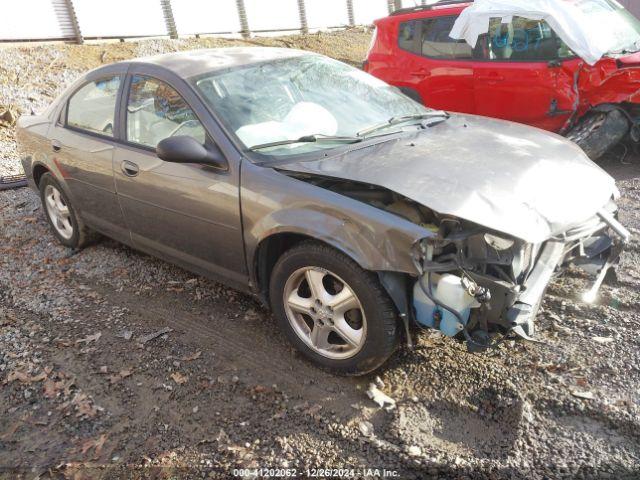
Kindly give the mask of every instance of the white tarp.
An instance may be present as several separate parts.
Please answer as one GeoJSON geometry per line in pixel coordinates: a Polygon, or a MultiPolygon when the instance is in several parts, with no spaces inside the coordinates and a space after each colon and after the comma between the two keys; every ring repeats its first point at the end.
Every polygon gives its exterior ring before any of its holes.
{"type": "Polygon", "coordinates": [[[515,15],[533,20],[545,20],[549,25],[573,52],[593,66],[604,54],[629,46],[638,35],[636,30],[622,18],[622,6],[615,0],[476,0],[473,5],[465,9],[457,20],[450,34],[451,38],[466,40],[471,46],[475,47],[479,36],[489,31],[490,18],[501,18],[504,23],[509,23],[515,15]]]}

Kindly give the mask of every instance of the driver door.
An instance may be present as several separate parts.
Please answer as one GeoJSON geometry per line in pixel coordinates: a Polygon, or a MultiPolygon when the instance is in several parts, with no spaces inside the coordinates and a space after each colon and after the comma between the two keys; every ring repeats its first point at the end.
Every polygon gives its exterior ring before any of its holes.
{"type": "Polygon", "coordinates": [[[121,104],[122,139],[114,154],[114,173],[117,195],[134,244],[137,248],[199,272],[241,282],[245,281],[246,275],[243,254],[239,204],[238,170],[232,165],[223,170],[208,165],[170,163],[159,160],[154,149],[161,140],[176,135],[189,135],[211,148],[216,148],[214,140],[200,119],[208,115],[195,95],[185,88],[182,93],[165,81],[148,75],[133,73],[125,86],[128,91],[121,104]]]}

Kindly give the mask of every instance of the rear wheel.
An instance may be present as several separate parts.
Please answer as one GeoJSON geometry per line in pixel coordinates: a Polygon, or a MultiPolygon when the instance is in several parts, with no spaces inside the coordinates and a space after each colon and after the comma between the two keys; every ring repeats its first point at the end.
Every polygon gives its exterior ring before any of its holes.
{"type": "Polygon", "coordinates": [[[277,262],[272,272],[270,286],[270,301],[280,326],[294,345],[309,358],[318,364],[343,374],[355,375],[368,373],[383,364],[396,348],[398,341],[398,329],[394,307],[375,275],[363,269],[347,256],[325,245],[315,242],[304,242],[285,253],[277,262]]]}
{"type": "Polygon", "coordinates": [[[621,111],[616,109],[606,112],[593,112],[582,118],[576,126],[567,133],[567,138],[573,141],[580,146],[587,155],[593,160],[597,160],[601,157],[609,150],[619,143],[629,131],[629,123],[626,117],[621,111]]]}
{"type": "Polygon", "coordinates": [[[39,187],[41,199],[45,214],[52,231],[60,243],[68,247],[75,248],[81,248],[95,238],[95,234],[88,229],[82,220],[78,217],[67,196],[62,189],[51,173],[44,173],[39,182],[39,187]]]}

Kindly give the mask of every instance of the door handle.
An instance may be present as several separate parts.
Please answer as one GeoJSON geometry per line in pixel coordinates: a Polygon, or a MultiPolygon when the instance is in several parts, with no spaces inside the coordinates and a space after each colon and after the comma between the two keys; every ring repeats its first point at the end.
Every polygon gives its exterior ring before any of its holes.
{"type": "Polygon", "coordinates": [[[121,164],[121,169],[124,175],[125,175],[129,177],[134,177],[138,175],[139,171],[139,169],[138,165],[132,162],[124,160],[121,164]]]}
{"type": "Polygon", "coordinates": [[[426,69],[420,69],[410,72],[410,75],[415,76],[427,77],[431,76],[431,71],[426,69]]]}
{"type": "Polygon", "coordinates": [[[52,150],[55,152],[60,152],[62,148],[61,144],[56,140],[52,140],[51,143],[52,150]]]}

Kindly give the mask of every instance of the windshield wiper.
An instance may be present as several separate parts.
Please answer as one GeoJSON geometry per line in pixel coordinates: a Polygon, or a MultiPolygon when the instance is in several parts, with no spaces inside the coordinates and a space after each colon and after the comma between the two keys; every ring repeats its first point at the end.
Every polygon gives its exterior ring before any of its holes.
{"type": "Polygon", "coordinates": [[[286,140],[278,141],[255,145],[249,148],[250,151],[256,151],[268,148],[290,145],[300,143],[330,142],[341,143],[355,143],[362,142],[364,138],[345,136],[331,136],[319,134],[315,134],[313,135],[309,135],[303,136],[297,139],[286,140]]]}
{"type": "Polygon", "coordinates": [[[412,120],[425,120],[433,118],[441,118],[445,120],[451,116],[447,112],[441,111],[433,111],[433,112],[418,114],[412,114],[392,117],[386,122],[378,124],[366,128],[356,133],[357,137],[363,137],[380,130],[412,120]]]}

